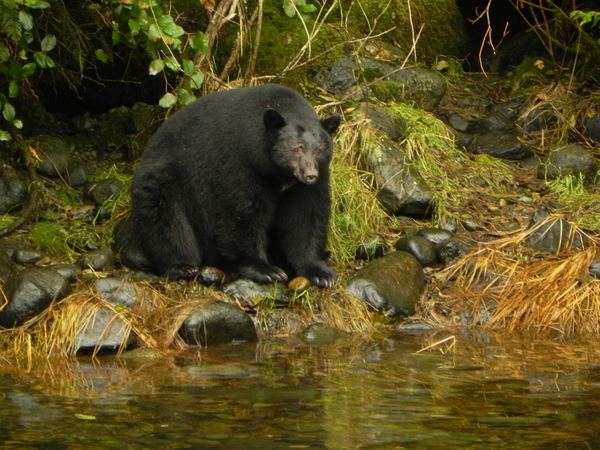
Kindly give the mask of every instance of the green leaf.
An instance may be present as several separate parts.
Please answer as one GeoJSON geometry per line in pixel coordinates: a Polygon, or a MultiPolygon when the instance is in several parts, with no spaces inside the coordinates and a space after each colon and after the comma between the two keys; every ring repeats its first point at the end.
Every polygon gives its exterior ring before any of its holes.
{"type": "Polygon", "coordinates": [[[8,47],[5,44],[1,43],[0,44],[0,61],[8,61],[10,57],[10,51],[8,47]]]}
{"type": "Polygon", "coordinates": [[[296,14],[296,10],[294,6],[293,0],[283,0],[283,8],[285,13],[288,17],[293,18],[296,14]]]}
{"type": "Polygon", "coordinates": [[[317,7],[315,5],[309,4],[300,7],[300,10],[305,13],[312,13],[316,11],[317,11],[317,7]]]}
{"type": "Polygon", "coordinates": [[[29,31],[32,30],[34,25],[33,18],[29,12],[25,10],[20,10],[19,13],[18,18],[19,16],[19,21],[23,27],[24,29],[29,31]]]}
{"type": "Polygon", "coordinates": [[[137,35],[139,32],[140,28],[140,24],[137,20],[131,19],[129,19],[128,24],[131,31],[132,35],[137,35]]]}
{"type": "Polygon", "coordinates": [[[113,46],[117,45],[120,41],[121,35],[119,31],[117,30],[113,30],[112,33],[112,44],[113,46]]]}
{"type": "Polygon", "coordinates": [[[20,63],[14,60],[10,62],[9,70],[10,76],[14,79],[19,79],[21,74],[21,67],[20,63]]]}
{"type": "Polygon", "coordinates": [[[0,141],[10,141],[11,139],[11,137],[9,133],[5,131],[0,130],[0,141]]]}
{"type": "Polygon", "coordinates": [[[207,54],[210,49],[209,49],[206,37],[204,33],[199,31],[192,35],[189,39],[190,46],[196,51],[201,54],[207,54]]]}
{"type": "Polygon", "coordinates": [[[174,23],[174,21],[172,17],[168,15],[163,15],[157,20],[159,26],[164,27],[170,24],[174,23]]]}
{"type": "Polygon", "coordinates": [[[12,122],[16,129],[22,129],[23,125],[23,122],[21,120],[17,119],[13,120],[12,122]]]}
{"type": "Polygon", "coordinates": [[[32,62],[28,63],[23,66],[22,67],[20,71],[20,76],[23,78],[27,77],[31,75],[35,72],[37,66],[35,62],[32,62]]]}
{"type": "Polygon", "coordinates": [[[155,41],[161,38],[161,35],[160,30],[156,24],[152,24],[149,26],[148,33],[148,39],[155,41]]]}
{"type": "Polygon", "coordinates": [[[42,51],[47,52],[51,51],[56,45],[57,41],[55,36],[53,35],[48,35],[44,37],[44,38],[41,42],[41,47],[42,51]]]}
{"type": "Polygon", "coordinates": [[[17,82],[13,81],[12,80],[9,84],[9,97],[11,98],[15,98],[18,96],[19,92],[19,86],[17,82]]]}
{"type": "Polygon", "coordinates": [[[96,58],[100,60],[101,62],[106,63],[108,60],[108,55],[101,49],[97,49],[95,52],[95,54],[96,58]]]}
{"type": "Polygon", "coordinates": [[[32,3],[27,5],[29,8],[36,9],[45,9],[50,7],[50,5],[47,1],[41,0],[37,0],[32,3]]]}
{"type": "Polygon", "coordinates": [[[164,59],[166,66],[171,70],[175,72],[179,72],[181,69],[181,67],[179,63],[176,58],[170,57],[168,57],[164,59]]]}
{"type": "Polygon", "coordinates": [[[2,114],[5,120],[10,121],[14,120],[16,113],[16,112],[13,106],[9,103],[5,103],[2,109],[2,114]]]}
{"type": "Polygon", "coordinates": [[[162,15],[158,20],[158,24],[162,27],[164,32],[170,36],[177,37],[183,35],[185,32],[183,28],[175,23],[172,17],[167,15],[162,15]]]}
{"type": "Polygon", "coordinates": [[[195,67],[193,61],[185,59],[183,61],[183,69],[185,74],[189,76],[192,76],[195,72],[195,67]]]}
{"type": "Polygon", "coordinates": [[[176,96],[170,93],[166,93],[159,101],[159,105],[164,108],[169,108],[173,106],[177,103],[177,99],[178,100],[176,96]]]}
{"type": "Polygon", "coordinates": [[[44,53],[39,52],[34,54],[34,60],[38,66],[42,69],[52,68],[56,66],[53,60],[48,56],[44,53]]]}
{"type": "Polygon", "coordinates": [[[179,100],[184,106],[189,104],[196,100],[196,97],[189,91],[185,89],[179,89],[178,92],[179,96],[179,100]]]}
{"type": "Polygon", "coordinates": [[[165,64],[163,60],[159,59],[155,59],[150,63],[149,68],[149,74],[152,75],[156,75],[164,70],[165,64]]]}
{"type": "Polygon", "coordinates": [[[192,82],[190,86],[193,89],[199,89],[203,83],[205,78],[205,74],[201,72],[197,72],[191,76],[192,82]]]}

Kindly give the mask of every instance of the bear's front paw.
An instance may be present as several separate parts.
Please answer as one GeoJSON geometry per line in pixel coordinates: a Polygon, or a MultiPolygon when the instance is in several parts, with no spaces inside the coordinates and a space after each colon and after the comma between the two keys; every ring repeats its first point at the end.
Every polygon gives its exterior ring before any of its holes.
{"type": "Polygon", "coordinates": [[[338,276],[336,272],[332,269],[322,263],[318,263],[303,271],[299,271],[299,276],[303,276],[309,280],[312,284],[320,288],[333,288],[337,280],[338,276]]]}
{"type": "Polygon", "coordinates": [[[266,264],[247,266],[240,268],[239,272],[241,276],[261,284],[270,284],[278,281],[281,282],[287,282],[287,274],[280,268],[266,264]]]}
{"type": "Polygon", "coordinates": [[[192,280],[198,277],[199,273],[199,269],[197,267],[186,265],[181,265],[168,268],[163,272],[163,276],[166,277],[169,281],[186,280],[192,280]]]}

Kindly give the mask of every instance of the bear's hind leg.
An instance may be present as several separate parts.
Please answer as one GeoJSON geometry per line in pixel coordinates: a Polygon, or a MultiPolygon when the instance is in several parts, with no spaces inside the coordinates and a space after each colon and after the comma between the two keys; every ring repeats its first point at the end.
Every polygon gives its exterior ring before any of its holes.
{"type": "Polygon", "coordinates": [[[173,203],[166,198],[155,200],[150,196],[138,196],[134,200],[133,215],[136,229],[139,234],[142,250],[151,262],[154,269],[158,275],[166,277],[170,280],[192,279],[197,277],[202,261],[197,239],[193,229],[183,209],[179,203],[173,203]]]}

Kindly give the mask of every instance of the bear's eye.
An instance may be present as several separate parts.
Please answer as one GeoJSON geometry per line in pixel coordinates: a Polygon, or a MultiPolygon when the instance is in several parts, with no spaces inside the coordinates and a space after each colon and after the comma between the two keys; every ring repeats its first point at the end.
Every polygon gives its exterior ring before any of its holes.
{"type": "Polygon", "coordinates": [[[304,146],[301,144],[294,146],[292,150],[293,150],[294,153],[300,153],[304,150],[304,146]]]}

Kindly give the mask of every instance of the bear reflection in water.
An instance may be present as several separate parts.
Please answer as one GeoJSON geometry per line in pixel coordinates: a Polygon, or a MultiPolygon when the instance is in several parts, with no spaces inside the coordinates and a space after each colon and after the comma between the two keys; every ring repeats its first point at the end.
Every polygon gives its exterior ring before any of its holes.
{"type": "Polygon", "coordinates": [[[294,91],[278,85],[264,85],[258,87],[217,92],[201,98],[180,110],[165,122],[148,143],[132,182],[132,210],[126,226],[128,233],[115,235],[116,247],[136,255],[132,258],[124,257],[124,263],[136,269],[147,270],[174,280],[195,278],[202,266],[214,266],[260,283],[282,282],[301,275],[320,287],[333,287],[338,275],[323,262],[331,207],[329,180],[329,166],[332,156],[332,135],[341,123],[338,114],[321,120],[306,100],[294,91]]]}

